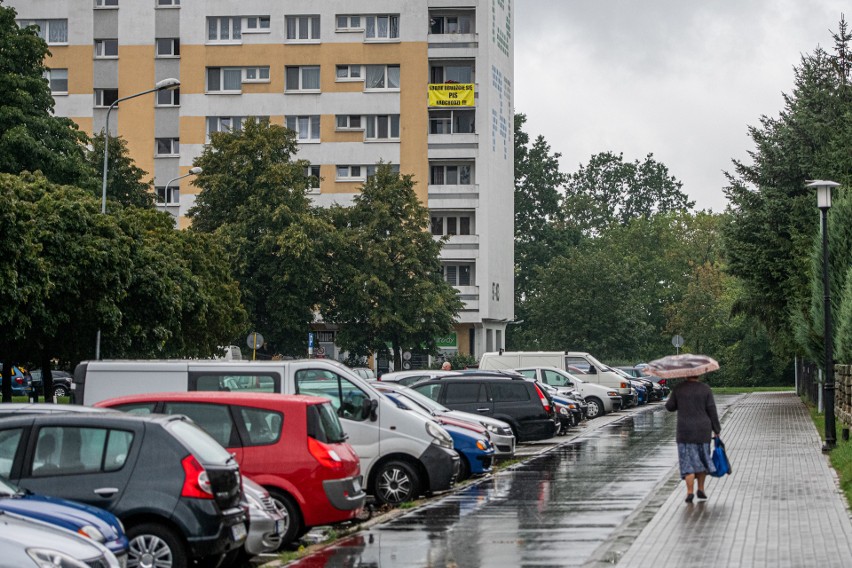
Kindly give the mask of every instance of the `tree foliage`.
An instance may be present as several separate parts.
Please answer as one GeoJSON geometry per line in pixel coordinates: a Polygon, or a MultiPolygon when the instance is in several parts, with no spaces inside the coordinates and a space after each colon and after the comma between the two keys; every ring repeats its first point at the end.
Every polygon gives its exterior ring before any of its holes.
{"type": "Polygon", "coordinates": [[[387,352],[390,344],[396,368],[402,368],[401,354],[403,349],[419,348],[437,354],[436,338],[450,331],[462,305],[455,289],[443,279],[439,257],[442,243],[433,239],[429,231],[429,212],[416,195],[412,176],[395,173],[388,164],[379,164],[375,175],[368,178],[350,209],[336,208],[330,213],[336,224],[338,235],[334,277],[329,279],[329,291],[322,305],[323,316],[339,326],[337,341],[342,348],[357,352],[366,347],[373,352],[387,352]]]}
{"type": "MultiPolygon", "coordinates": [[[[153,180],[143,181],[149,174],[137,166],[130,156],[126,141],[120,137],[110,136],[108,149],[107,192],[107,199],[125,206],[144,207],[152,207],[154,203],[154,195],[152,191],[153,180]]],[[[104,144],[104,132],[95,135],[91,140],[91,146],[86,150],[85,157],[87,164],[101,181],[103,176],[104,144]]],[[[98,198],[102,198],[102,186],[98,184],[96,194],[98,198]]]]}

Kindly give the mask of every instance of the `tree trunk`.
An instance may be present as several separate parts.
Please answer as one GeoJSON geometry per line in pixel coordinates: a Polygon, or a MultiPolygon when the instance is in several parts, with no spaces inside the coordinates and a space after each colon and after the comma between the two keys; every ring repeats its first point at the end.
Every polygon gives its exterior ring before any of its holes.
{"type": "Polygon", "coordinates": [[[53,392],[53,380],[51,366],[51,359],[46,350],[41,352],[41,358],[42,378],[44,402],[47,403],[51,403],[54,401],[53,392]]]}
{"type": "Polygon", "coordinates": [[[12,397],[11,374],[12,364],[8,357],[5,357],[2,366],[2,387],[0,390],[2,393],[2,402],[7,403],[12,401],[12,397]]]}

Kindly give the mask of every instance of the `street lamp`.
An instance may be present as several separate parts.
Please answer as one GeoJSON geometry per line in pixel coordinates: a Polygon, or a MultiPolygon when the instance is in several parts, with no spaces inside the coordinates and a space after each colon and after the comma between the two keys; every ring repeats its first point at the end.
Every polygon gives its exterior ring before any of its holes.
{"type": "Polygon", "coordinates": [[[189,169],[187,173],[183,175],[179,176],[168,181],[165,187],[164,192],[164,203],[168,203],[169,191],[170,185],[174,182],[192,175],[197,175],[203,172],[203,168],[195,166],[189,169]]]}
{"type": "MultiPolygon", "coordinates": [[[[167,78],[156,83],[154,88],[125,97],[117,99],[109,107],[106,114],[104,133],[104,154],[102,184],[102,202],[101,213],[106,214],[107,183],[108,165],[109,118],[110,114],[114,107],[120,102],[147,94],[164,90],[174,90],[180,86],[180,81],[175,78],[167,78]]],[[[95,359],[99,361],[100,357],[101,332],[98,328],[96,340],[96,350],[95,359]]]]}
{"type": "Polygon", "coordinates": [[[817,193],[817,205],[821,212],[822,244],[822,262],[824,301],[824,320],[825,378],[823,387],[825,406],[825,444],[823,448],[824,453],[830,451],[836,446],[835,411],[834,405],[835,395],[832,325],[832,319],[830,299],[829,270],[828,233],[827,213],[831,206],[831,198],[832,188],[839,186],[837,182],[822,180],[813,180],[806,187],[816,187],[817,193]]]}

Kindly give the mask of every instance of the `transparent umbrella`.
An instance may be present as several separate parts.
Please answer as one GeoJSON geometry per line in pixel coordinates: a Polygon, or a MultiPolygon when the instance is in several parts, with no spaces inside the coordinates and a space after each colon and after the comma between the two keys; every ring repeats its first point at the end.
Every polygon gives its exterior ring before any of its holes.
{"type": "Polygon", "coordinates": [[[719,369],[719,365],[717,361],[705,355],[687,354],[680,354],[665,357],[652,361],[645,367],[642,368],[642,372],[647,375],[653,375],[669,379],[690,377],[702,375],[719,369]]]}

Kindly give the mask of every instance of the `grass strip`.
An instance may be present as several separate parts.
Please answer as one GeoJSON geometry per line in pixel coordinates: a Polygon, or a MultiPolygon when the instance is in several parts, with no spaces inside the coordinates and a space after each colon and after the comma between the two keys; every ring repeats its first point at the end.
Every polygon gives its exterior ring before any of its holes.
{"type": "MultiPolygon", "coordinates": [[[[842,425],[839,421],[835,421],[835,439],[838,441],[836,447],[830,452],[829,456],[831,465],[835,470],[838,476],[841,488],[847,500],[847,507],[852,501],[852,441],[843,441],[841,435],[842,425]]],[[[824,414],[819,413],[815,405],[810,403],[806,403],[810,412],[811,417],[823,443],[825,439],[825,419],[824,414]]]]}

